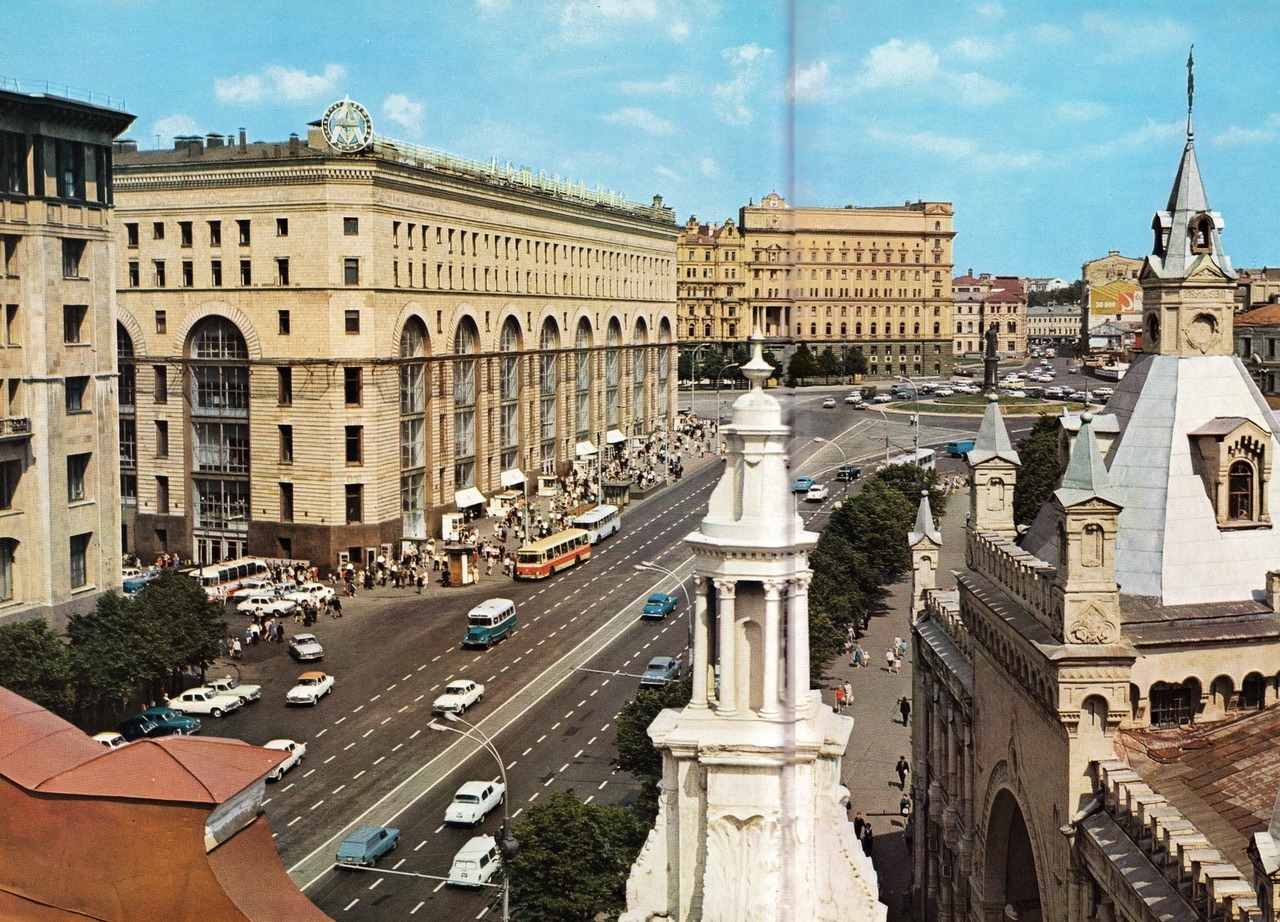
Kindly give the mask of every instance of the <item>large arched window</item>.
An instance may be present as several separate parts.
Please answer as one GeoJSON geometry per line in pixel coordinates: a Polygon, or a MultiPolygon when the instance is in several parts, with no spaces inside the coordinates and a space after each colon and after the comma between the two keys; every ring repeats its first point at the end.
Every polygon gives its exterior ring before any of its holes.
{"type": "Polygon", "coordinates": [[[541,352],[539,361],[540,381],[540,450],[543,473],[553,473],[556,459],[556,445],[558,438],[558,427],[556,397],[559,376],[558,353],[560,346],[560,338],[555,319],[547,318],[543,325],[539,344],[541,352]]]}
{"type": "Polygon", "coordinates": [[[1228,474],[1228,519],[1236,521],[1254,519],[1254,492],[1255,482],[1254,469],[1249,462],[1241,460],[1231,464],[1228,474]]]}
{"type": "Polygon", "coordinates": [[[478,351],[478,332],[471,318],[465,318],[458,324],[453,353],[460,358],[454,359],[454,446],[455,490],[476,486],[477,433],[476,428],[477,382],[477,360],[473,357],[478,351]]]}
{"type": "Polygon", "coordinates": [[[632,433],[638,435],[643,434],[646,430],[648,410],[645,394],[648,352],[647,345],[648,340],[647,327],[643,318],[638,318],[635,327],[632,347],[633,395],[632,407],[633,425],[632,433]]]}
{"type": "Polygon", "coordinates": [[[620,352],[622,341],[621,325],[616,317],[609,321],[606,337],[606,427],[615,429],[619,423],[619,406],[620,352]]]}
{"type": "Polygon", "coordinates": [[[669,410],[668,384],[670,375],[672,346],[671,345],[671,326],[667,319],[663,318],[660,322],[658,337],[659,346],[658,358],[659,413],[665,418],[669,410]]]}
{"type": "MultiPolygon", "coordinates": [[[[123,324],[117,323],[116,333],[119,413],[118,423],[121,506],[137,507],[137,435],[136,412],[136,361],[133,341],[123,324]]],[[[132,521],[125,521],[124,526],[132,525],[132,521]]]]}
{"type": "Polygon", "coordinates": [[[186,346],[191,369],[191,388],[189,403],[192,450],[192,526],[196,560],[204,565],[246,555],[250,513],[249,384],[248,351],[245,339],[234,323],[224,317],[212,316],[201,321],[193,330],[186,346]]]}
{"type": "Polygon", "coordinates": [[[518,321],[513,317],[508,317],[503,326],[500,338],[500,413],[501,471],[518,470],[521,466],[520,451],[519,401],[522,357],[522,335],[518,321]]]}
{"type": "Polygon", "coordinates": [[[586,318],[582,318],[578,325],[575,336],[575,378],[575,431],[577,442],[590,440],[591,424],[591,387],[592,383],[591,356],[593,337],[590,323],[586,318]]]}
{"type": "Polygon", "coordinates": [[[413,317],[406,322],[400,341],[400,408],[401,507],[403,537],[416,540],[427,539],[426,510],[426,427],[429,416],[427,408],[428,396],[426,356],[429,336],[421,318],[413,317]]]}

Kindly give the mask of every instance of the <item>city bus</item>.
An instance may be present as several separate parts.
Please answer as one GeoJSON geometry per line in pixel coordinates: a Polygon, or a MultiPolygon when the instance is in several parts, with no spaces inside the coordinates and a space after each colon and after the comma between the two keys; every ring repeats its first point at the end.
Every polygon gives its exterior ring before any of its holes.
{"type": "Polygon", "coordinates": [[[487,600],[472,608],[468,614],[468,629],[462,640],[462,647],[480,647],[487,649],[493,644],[514,633],[517,622],[517,616],[514,604],[510,599],[496,598],[487,600]]]}
{"type": "Polygon", "coordinates": [[[256,558],[240,558],[233,560],[211,565],[201,568],[183,571],[201,583],[210,599],[216,598],[220,593],[227,596],[239,588],[246,579],[265,579],[270,577],[269,567],[264,560],[256,558]]]}
{"type": "Polygon", "coordinates": [[[896,464],[902,464],[906,465],[915,464],[927,469],[936,469],[936,450],[922,447],[912,452],[905,452],[897,455],[885,462],[885,466],[896,464]]]}
{"type": "Polygon", "coordinates": [[[541,579],[588,559],[592,555],[588,532],[579,528],[570,528],[523,546],[516,553],[516,578],[541,579]]]}
{"type": "Polygon", "coordinates": [[[620,511],[618,507],[610,504],[601,504],[580,515],[576,516],[572,519],[572,526],[588,531],[590,544],[595,545],[620,530],[620,511]]]}

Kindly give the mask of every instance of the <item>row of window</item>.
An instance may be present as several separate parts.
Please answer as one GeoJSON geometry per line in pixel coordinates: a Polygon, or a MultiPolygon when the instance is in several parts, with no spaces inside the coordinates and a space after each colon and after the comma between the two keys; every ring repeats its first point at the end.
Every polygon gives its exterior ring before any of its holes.
{"type": "Polygon", "coordinates": [[[59,138],[49,138],[39,135],[28,136],[18,132],[0,131],[0,194],[59,198],[81,202],[92,200],[101,204],[110,204],[112,200],[111,171],[111,153],[108,147],[59,138]],[[93,177],[93,190],[89,188],[88,180],[93,177]]]}
{"type": "MultiPolygon", "coordinates": [[[[72,503],[83,502],[89,499],[87,487],[88,476],[92,452],[67,455],[66,461],[67,502],[72,503]]],[[[0,511],[11,510],[21,480],[23,471],[22,462],[17,460],[0,462],[0,511]]]]}
{"type": "MultiPolygon", "coordinates": [[[[347,286],[359,286],[361,273],[360,259],[356,257],[343,257],[343,284],[347,286]]],[[[151,262],[150,287],[159,288],[169,287],[166,260],[158,259],[151,262]]],[[[290,260],[287,256],[274,259],[275,274],[274,284],[281,286],[291,285],[290,260]]],[[[183,259],[180,263],[180,273],[179,287],[195,287],[195,261],[183,259]]],[[[209,265],[209,287],[224,287],[223,259],[212,259],[209,265]]],[[[253,285],[252,260],[242,258],[239,262],[239,286],[246,287],[253,285]]],[[[140,260],[128,260],[128,288],[140,288],[142,283],[140,260]]]]}
{"type": "MultiPolygon", "coordinates": [[[[208,246],[220,249],[223,241],[222,228],[223,222],[217,218],[206,222],[208,234],[208,246]]],[[[252,219],[235,219],[238,246],[250,246],[252,239],[252,219]]],[[[193,248],[194,234],[194,221],[178,221],[179,244],[183,248],[193,248]]],[[[134,249],[139,247],[140,227],[139,222],[124,222],[127,248],[134,249]]],[[[343,220],[344,236],[355,236],[359,235],[359,218],[346,216],[343,220]]],[[[154,221],[151,225],[151,240],[163,242],[166,238],[166,222],[154,221]]],[[[285,237],[289,236],[289,218],[279,217],[275,219],[276,237],[285,237]]]]}

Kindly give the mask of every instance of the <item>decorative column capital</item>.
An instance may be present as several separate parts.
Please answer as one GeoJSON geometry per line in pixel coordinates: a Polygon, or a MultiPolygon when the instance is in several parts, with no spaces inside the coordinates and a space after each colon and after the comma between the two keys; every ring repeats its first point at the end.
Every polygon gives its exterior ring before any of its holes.
{"type": "Polygon", "coordinates": [[[782,580],[771,579],[762,581],[762,586],[767,600],[776,600],[780,598],[782,589],[785,584],[782,580]]]}
{"type": "Polygon", "coordinates": [[[790,581],[797,595],[807,595],[810,586],[813,578],[813,574],[811,570],[807,570],[793,576],[790,581]]]}
{"type": "Polygon", "coordinates": [[[718,597],[725,599],[731,599],[735,598],[736,592],[736,581],[723,579],[713,579],[712,581],[715,587],[718,597]]]}
{"type": "Polygon", "coordinates": [[[696,590],[700,592],[703,591],[707,581],[706,577],[699,575],[695,575],[693,578],[693,582],[696,590]]]}

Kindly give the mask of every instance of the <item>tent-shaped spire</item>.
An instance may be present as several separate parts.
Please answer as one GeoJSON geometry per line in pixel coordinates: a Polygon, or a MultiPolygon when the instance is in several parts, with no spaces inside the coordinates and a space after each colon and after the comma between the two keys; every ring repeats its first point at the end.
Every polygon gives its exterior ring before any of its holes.
{"type": "Polygon", "coordinates": [[[1069,460],[1060,485],[1054,495],[1065,508],[1089,499],[1098,498],[1116,505],[1120,505],[1113,492],[1109,474],[1101,455],[1092,429],[1093,415],[1086,411],[1080,416],[1080,430],[1074,442],[1069,460]]]}
{"type": "Polygon", "coordinates": [[[926,538],[940,546],[942,542],[941,534],[935,526],[931,509],[928,490],[922,490],[920,502],[914,527],[908,536],[908,545],[913,548],[926,538]]]}
{"type": "Polygon", "coordinates": [[[994,393],[988,396],[989,402],[976,438],[974,447],[966,456],[971,467],[993,458],[1001,458],[1020,467],[1020,458],[1012,445],[998,405],[998,398],[994,393]]]}

